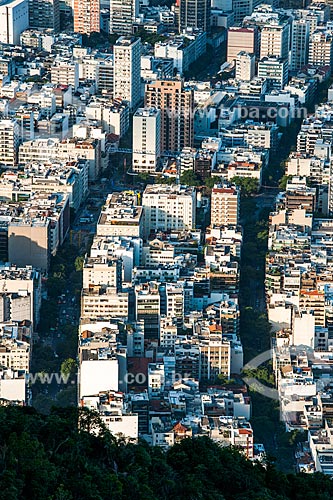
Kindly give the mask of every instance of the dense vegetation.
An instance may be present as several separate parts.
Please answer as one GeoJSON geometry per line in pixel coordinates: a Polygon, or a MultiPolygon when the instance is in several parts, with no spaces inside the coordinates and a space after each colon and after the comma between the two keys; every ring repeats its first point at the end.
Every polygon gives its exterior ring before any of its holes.
{"type": "Polygon", "coordinates": [[[281,500],[327,500],[333,497],[333,483],[329,478],[318,474],[312,476],[300,475],[285,475],[277,471],[272,461],[267,463],[266,468],[248,461],[234,449],[222,448],[207,438],[187,439],[165,453],[159,448],[150,447],[144,443],[137,445],[118,442],[104,429],[96,415],[85,410],[69,409],[54,409],[49,416],[42,416],[31,408],[1,407],[0,412],[0,500],[86,500],[120,499],[153,500],[157,499],[180,500],[268,500],[272,499],[281,500]],[[100,432],[99,437],[89,432],[94,430],[100,432]],[[76,425],[79,417],[80,431],[76,425]]]}

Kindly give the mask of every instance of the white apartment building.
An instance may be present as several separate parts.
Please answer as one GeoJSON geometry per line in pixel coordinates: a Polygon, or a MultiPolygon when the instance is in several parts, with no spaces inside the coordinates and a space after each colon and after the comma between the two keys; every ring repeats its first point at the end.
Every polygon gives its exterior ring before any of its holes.
{"type": "Polygon", "coordinates": [[[148,366],[148,394],[150,398],[160,397],[164,390],[165,386],[165,375],[164,364],[158,363],[150,363],[148,366]]]}
{"type": "Polygon", "coordinates": [[[310,31],[310,23],[305,19],[295,19],[292,23],[291,47],[290,62],[290,71],[296,71],[300,69],[307,64],[308,60],[309,45],[310,31]]]}
{"type": "Polygon", "coordinates": [[[29,27],[29,23],[28,0],[2,0],[0,3],[0,43],[19,45],[20,43],[20,34],[29,27]]]}
{"type": "Polygon", "coordinates": [[[237,80],[248,81],[252,80],[255,75],[255,55],[244,51],[242,51],[237,54],[236,59],[236,71],[235,75],[237,80]]]}
{"type": "Polygon", "coordinates": [[[106,391],[111,390],[118,391],[119,379],[119,363],[116,354],[111,348],[105,347],[98,348],[92,349],[84,349],[80,350],[79,386],[79,399],[81,400],[85,396],[95,395],[102,391],[106,391]]]}
{"type": "Polygon", "coordinates": [[[133,172],[144,173],[151,173],[155,172],[158,165],[161,149],[161,111],[155,108],[139,108],[133,116],[133,149],[132,166],[133,172]]]}
{"type": "Polygon", "coordinates": [[[173,284],[171,283],[166,283],[166,308],[168,317],[176,318],[178,326],[182,326],[184,318],[184,287],[182,283],[173,284]]]}
{"type": "Polygon", "coordinates": [[[272,20],[271,23],[264,26],[261,31],[260,44],[260,58],[274,56],[284,59],[284,58],[288,58],[289,50],[289,45],[290,29],[289,24],[284,22],[280,23],[276,20],[272,20]]]}
{"type": "Polygon", "coordinates": [[[240,194],[239,189],[235,186],[229,186],[215,185],[212,190],[211,201],[211,226],[232,225],[237,225],[239,221],[240,194]]]}
{"type": "Polygon", "coordinates": [[[17,165],[17,156],[20,140],[20,131],[18,123],[14,120],[4,119],[0,121],[0,166],[15,168],[17,165]]]}
{"type": "Polygon", "coordinates": [[[0,399],[3,400],[17,402],[26,402],[26,377],[22,372],[14,371],[10,369],[0,368],[0,399]]]}
{"type": "Polygon", "coordinates": [[[20,268],[16,266],[6,265],[0,267],[0,288],[3,293],[17,293],[23,295],[31,294],[31,311],[30,318],[33,318],[34,323],[37,324],[39,320],[41,303],[41,274],[30,266],[20,268]]]}
{"type": "Polygon", "coordinates": [[[148,237],[151,232],[172,230],[193,229],[195,226],[196,199],[196,192],[194,188],[177,185],[148,185],[143,193],[142,202],[144,209],[144,228],[145,236],[148,237]]]}
{"type": "Polygon", "coordinates": [[[50,159],[62,159],[66,161],[83,158],[87,160],[89,164],[89,181],[96,180],[100,173],[102,168],[102,161],[101,157],[102,149],[102,140],[93,138],[81,139],[75,136],[73,139],[61,140],[57,138],[41,139],[37,139],[33,141],[24,142],[19,149],[19,163],[24,164],[32,162],[49,164],[50,159]]]}
{"type": "Polygon", "coordinates": [[[129,125],[129,108],[127,103],[121,100],[115,101],[111,105],[106,102],[95,100],[90,103],[86,108],[85,114],[87,119],[97,120],[102,127],[103,131],[109,134],[117,134],[120,138],[127,133],[129,125]]]}
{"type": "Polygon", "coordinates": [[[139,38],[122,36],[117,40],[114,46],[114,98],[118,99],[119,98],[128,101],[130,108],[135,109],[139,104],[141,97],[141,79],[140,74],[141,46],[141,42],[139,38]]]}
{"type": "Polygon", "coordinates": [[[177,338],[177,321],[175,318],[168,316],[161,316],[160,321],[160,335],[159,340],[161,347],[172,347],[175,345],[177,338]]]}
{"type": "Polygon", "coordinates": [[[135,20],[139,14],[139,0],[111,0],[110,5],[110,33],[113,34],[131,36],[133,32],[133,24],[135,20]]]}
{"type": "Polygon", "coordinates": [[[114,391],[105,391],[96,395],[84,396],[81,402],[82,406],[98,412],[101,419],[113,436],[120,437],[130,440],[137,440],[138,436],[138,414],[129,412],[126,406],[123,393],[114,391]]]}

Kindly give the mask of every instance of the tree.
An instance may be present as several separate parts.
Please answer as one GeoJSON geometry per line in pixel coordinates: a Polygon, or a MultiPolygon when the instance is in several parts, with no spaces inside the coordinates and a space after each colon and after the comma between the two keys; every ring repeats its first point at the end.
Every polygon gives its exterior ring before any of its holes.
{"type": "Polygon", "coordinates": [[[201,184],[200,181],[197,176],[193,171],[194,170],[185,170],[180,177],[180,181],[182,185],[193,186],[198,186],[201,184]]]}
{"type": "Polygon", "coordinates": [[[219,182],[218,181],[215,177],[208,177],[205,181],[205,186],[210,189],[212,189],[214,187],[215,183],[219,182]]]}
{"type": "Polygon", "coordinates": [[[65,360],[64,360],[61,365],[61,374],[64,376],[68,376],[73,374],[76,373],[77,369],[77,363],[73,358],[69,358],[65,360]]]}
{"type": "Polygon", "coordinates": [[[284,175],[283,175],[279,182],[279,188],[284,191],[286,188],[288,181],[291,180],[292,176],[284,175]]]}
{"type": "Polygon", "coordinates": [[[253,178],[235,176],[235,177],[232,178],[230,182],[240,187],[241,189],[241,195],[246,197],[254,194],[258,192],[259,188],[259,183],[257,179],[253,178]]]}
{"type": "Polygon", "coordinates": [[[78,273],[79,272],[83,270],[84,260],[84,256],[77,256],[74,263],[75,269],[78,273]]]}

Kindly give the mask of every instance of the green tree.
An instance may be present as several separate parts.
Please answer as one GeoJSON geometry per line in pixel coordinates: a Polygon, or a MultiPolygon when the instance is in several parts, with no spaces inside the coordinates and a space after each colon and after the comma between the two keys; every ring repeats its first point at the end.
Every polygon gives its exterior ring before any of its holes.
{"type": "Polygon", "coordinates": [[[219,180],[214,177],[208,177],[205,181],[205,185],[207,188],[212,189],[214,186],[218,181],[219,180]]]}
{"type": "Polygon", "coordinates": [[[284,175],[283,175],[279,182],[279,188],[284,191],[286,188],[288,181],[291,180],[292,176],[284,175]]]}
{"type": "Polygon", "coordinates": [[[84,260],[85,260],[84,256],[77,256],[74,263],[75,269],[77,272],[81,272],[83,270],[84,260]]]}
{"type": "Polygon", "coordinates": [[[259,188],[259,184],[257,179],[244,177],[243,177],[236,176],[232,178],[230,182],[240,187],[241,189],[241,195],[246,197],[254,194],[258,192],[259,188]]]}
{"type": "Polygon", "coordinates": [[[61,363],[61,374],[65,376],[68,376],[73,374],[76,373],[77,369],[77,362],[72,358],[68,358],[61,363]]]}
{"type": "Polygon", "coordinates": [[[201,184],[200,181],[197,176],[193,171],[194,170],[185,170],[180,177],[180,182],[182,185],[193,186],[198,186],[201,184]]]}

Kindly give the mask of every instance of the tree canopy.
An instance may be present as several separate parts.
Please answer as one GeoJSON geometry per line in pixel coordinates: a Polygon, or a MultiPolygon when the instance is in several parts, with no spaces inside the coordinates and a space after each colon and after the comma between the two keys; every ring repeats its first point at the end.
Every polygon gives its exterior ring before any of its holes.
{"type": "Polygon", "coordinates": [[[150,447],[145,442],[125,444],[123,440],[117,441],[105,428],[96,413],[76,408],[53,408],[48,416],[38,414],[33,408],[0,407],[0,500],[124,500],[128,499],[147,500],[275,500],[327,500],[333,497],[333,483],[329,478],[320,474],[308,475],[283,474],[276,469],[272,461],[268,461],[266,468],[259,464],[248,461],[235,449],[221,447],[208,438],[185,439],[164,453],[160,448],[150,447]]]}

